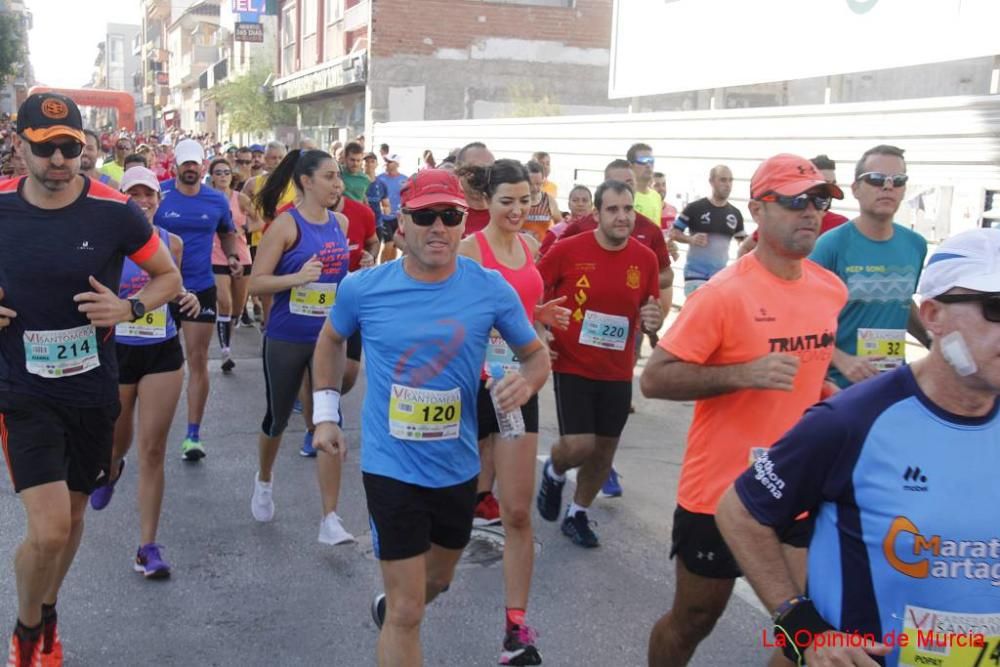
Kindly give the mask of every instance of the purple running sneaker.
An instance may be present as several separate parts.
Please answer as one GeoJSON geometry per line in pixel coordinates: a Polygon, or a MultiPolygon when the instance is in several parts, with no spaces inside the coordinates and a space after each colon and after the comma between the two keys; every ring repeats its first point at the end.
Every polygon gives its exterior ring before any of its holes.
{"type": "Polygon", "coordinates": [[[136,572],[140,572],[148,579],[164,579],[170,577],[170,566],[162,557],[160,553],[161,545],[151,543],[140,547],[137,553],[133,567],[136,572]]]}
{"type": "Polygon", "coordinates": [[[92,493],[90,497],[90,504],[93,510],[97,511],[102,510],[107,507],[113,496],[115,486],[121,478],[125,465],[125,460],[123,459],[120,464],[118,472],[117,478],[113,480],[109,480],[103,485],[96,488],[92,493]]]}

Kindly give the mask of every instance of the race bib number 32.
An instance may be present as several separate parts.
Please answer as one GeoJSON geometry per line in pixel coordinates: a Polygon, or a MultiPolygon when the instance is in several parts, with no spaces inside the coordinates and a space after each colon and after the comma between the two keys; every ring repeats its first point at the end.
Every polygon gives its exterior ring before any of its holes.
{"type": "Polygon", "coordinates": [[[289,310],[292,314],[314,317],[325,317],[329,310],[335,303],[337,287],[337,283],[318,283],[314,282],[298,287],[292,288],[290,295],[289,310]]]}
{"type": "Polygon", "coordinates": [[[43,331],[26,331],[23,336],[25,352],[26,370],[30,373],[47,378],[67,377],[81,374],[100,366],[95,328],[91,325],[85,325],[74,329],[43,331]]]}
{"type": "Polygon", "coordinates": [[[457,439],[460,434],[461,410],[461,396],[459,388],[445,391],[412,388],[402,385],[392,384],[390,394],[389,417],[389,431],[393,437],[404,440],[425,441],[457,439]]]}
{"type": "Polygon", "coordinates": [[[891,370],[901,365],[905,359],[905,341],[906,331],[899,329],[882,329],[858,328],[857,355],[862,358],[869,357],[882,357],[872,362],[879,371],[891,370]]]}
{"type": "Polygon", "coordinates": [[[624,316],[606,314],[595,311],[587,311],[582,324],[579,340],[580,344],[606,349],[621,351],[625,349],[629,333],[629,319],[624,316]]]}

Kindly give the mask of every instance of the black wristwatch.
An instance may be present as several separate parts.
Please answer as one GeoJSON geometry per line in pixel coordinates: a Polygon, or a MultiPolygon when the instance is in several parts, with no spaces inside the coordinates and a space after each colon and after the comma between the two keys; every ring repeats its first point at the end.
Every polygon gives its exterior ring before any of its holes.
{"type": "Polygon", "coordinates": [[[132,321],[136,321],[146,315],[146,307],[138,298],[129,298],[128,300],[131,309],[132,321]]]}

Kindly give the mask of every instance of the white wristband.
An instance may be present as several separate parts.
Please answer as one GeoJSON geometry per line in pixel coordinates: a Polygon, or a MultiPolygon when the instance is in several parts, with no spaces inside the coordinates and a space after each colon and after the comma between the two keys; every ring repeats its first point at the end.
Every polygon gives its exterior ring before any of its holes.
{"type": "Polygon", "coordinates": [[[313,423],[317,425],[324,422],[340,423],[340,392],[332,389],[325,389],[313,392],[313,423]]]}

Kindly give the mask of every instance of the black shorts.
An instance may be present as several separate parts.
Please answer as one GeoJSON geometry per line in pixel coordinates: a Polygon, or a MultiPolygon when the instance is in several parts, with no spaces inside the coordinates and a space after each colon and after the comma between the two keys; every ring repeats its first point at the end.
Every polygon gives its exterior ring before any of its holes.
{"type": "Polygon", "coordinates": [[[571,374],[561,373],[552,373],[560,435],[593,434],[603,437],[618,438],[624,429],[630,412],[632,394],[632,383],[628,381],[606,381],[594,380],[571,374]]]}
{"type": "Polygon", "coordinates": [[[171,302],[170,307],[171,313],[178,324],[182,322],[192,322],[213,324],[216,322],[217,310],[217,288],[213,286],[200,291],[195,292],[201,306],[201,310],[197,318],[192,318],[182,314],[177,304],[171,302]]]}
{"type": "Polygon", "coordinates": [[[116,347],[119,370],[119,384],[127,385],[136,384],[147,375],[170,372],[182,369],[184,362],[183,352],[178,335],[162,342],[149,345],[126,345],[118,343],[116,347]]]}
{"type": "Polygon", "coordinates": [[[347,351],[346,355],[348,359],[358,362],[360,362],[362,354],[362,344],[361,331],[359,329],[347,339],[347,351]]]}
{"type": "Polygon", "coordinates": [[[383,219],[377,231],[380,239],[384,243],[394,241],[394,237],[398,229],[399,224],[397,218],[383,219]]]}
{"type": "Polygon", "coordinates": [[[0,437],[10,476],[16,492],[53,482],[65,481],[70,491],[89,494],[109,475],[111,465],[114,425],[120,411],[119,402],[100,407],[80,407],[66,406],[44,398],[2,391],[0,395],[0,437]]]}
{"type": "MultiPolygon", "coordinates": [[[[478,435],[478,439],[482,440],[492,434],[499,433],[500,430],[495,410],[490,393],[485,387],[485,381],[481,379],[477,400],[478,435]]],[[[525,427],[525,432],[535,434],[539,433],[539,412],[538,397],[535,393],[527,403],[520,408],[525,427]]]]}
{"type": "MultiPolygon", "coordinates": [[[[742,572],[720,533],[713,515],[690,512],[678,505],[675,510],[672,532],[671,558],[678,556],[689,571],[699,576],[716,579],[734,579],[742,576],[742,572]]],[[[782,543],[799,548],[807,548],[811,539],[814,520],[811,517],[796,521],[779,536],[782,543]]]]}
{"type": "Polygon", "coordinates": [[[366,495],[375,557],[380,560],[399,560],[413,557],[426,553],[432,544],[448,549],[463,550],[470,540],[477,494],[477,476],[459,485],[439,488],[431,488],[411,484],[387,477],[363,472],[363,479],[366,495]]]}
{"type": "MultiPolygon", "coordinates": [[[[213,265],[212,267],[214,275],[232,276],[232,273],[228,265],[213,265]]],[[[248,276],[251,274],[252,266],[251,264],[244,264],[242,276],[248,276]]]]}

